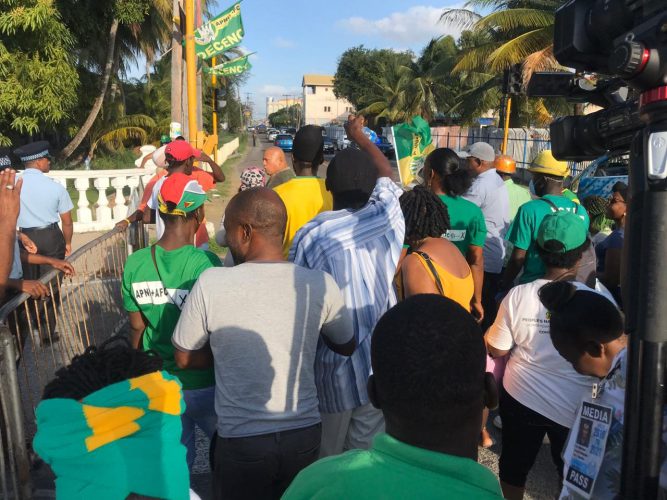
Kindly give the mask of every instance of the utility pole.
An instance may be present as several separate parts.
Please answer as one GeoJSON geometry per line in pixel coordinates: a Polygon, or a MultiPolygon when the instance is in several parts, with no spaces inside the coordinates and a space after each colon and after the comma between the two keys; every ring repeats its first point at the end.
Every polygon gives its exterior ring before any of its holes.
{"type": "Polygon", "coordinates": [[[185,39],[187,87],[188,131],[188,140],[192,145],[196,145],[197,125],[197,101],[196,92],[197,86],[196,79],[196,57],[194,36],[195,14],[195,0],[185,0],[186,28],[185,39]]]}
{"type": "MultiPolygon", "coordinates": [[[[180,123],[182,127],[183,120],[182,111],[182,34],[180,31],[180,27],[175,21],[172,23],[171,66],[171,121],[180,123]]],[[[173,19],[180,19],[180,7],[179,0],[173,0],[173,19]]]]}

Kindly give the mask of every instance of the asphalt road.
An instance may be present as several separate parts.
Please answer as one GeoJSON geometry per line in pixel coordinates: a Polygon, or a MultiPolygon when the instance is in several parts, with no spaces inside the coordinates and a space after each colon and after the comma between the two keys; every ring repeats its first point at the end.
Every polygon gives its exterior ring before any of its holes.
{"type": "MultiPolygon", "coordinates": [[[[545,442],[541,449],[527,482],[525,500],[550,500],[556,497],[559,490],[557,473],[550,457],[549,444],[545,437],[545,442]]],[[[206,438],[198,429],[197,440],[197,448],[198,452],[194,469],[195,473],[192,477],[192,486],[204,500],[209,498],[210,479],[208,463],[208,443],[206,438]]],[[[501,440],[500,431],[493,426],[491,422],[496,413],[492,411],[488,426],[495,443],[490,449],[479,448],[479,462],[497,474],[501,440]]],[[[263,151],[272,145],[261,134],[258,138],[257,147],[250,147],[246,157],[237,166],[238,174],[246,167],[255,166],[262,167],[263,151]]],[[[326,168],[333,155],[326,155],[325,164],[319,168],[318,176],[324,178],[326,174],[326,168]]],[[[391,162],[395,172],[395,180],[399,180],[396,162],[391,162]]],[[[291,154],[287,152],[286,157],[291,168],[292,164],[291,154]]]]}

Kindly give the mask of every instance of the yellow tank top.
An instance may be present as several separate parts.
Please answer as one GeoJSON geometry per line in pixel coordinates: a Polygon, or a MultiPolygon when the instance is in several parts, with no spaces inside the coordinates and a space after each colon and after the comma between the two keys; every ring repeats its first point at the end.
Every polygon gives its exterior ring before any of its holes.
{"type": "MultiPolygon", "coordinates": [[[[471,270],[465,278],[460,278],[451,274],[430,258],[428,254],[416,251],[411,253],[416,256],[429,274],[439,290],[441,295],[451,299],[458,303],[468,311],[472,310],[470,305],[474,292],[474,283],[471,270]],[[429,267],[429,261],[433,268],[429,267]]],[[[399,294],[402,300],[402,285],[399,294]]]]}

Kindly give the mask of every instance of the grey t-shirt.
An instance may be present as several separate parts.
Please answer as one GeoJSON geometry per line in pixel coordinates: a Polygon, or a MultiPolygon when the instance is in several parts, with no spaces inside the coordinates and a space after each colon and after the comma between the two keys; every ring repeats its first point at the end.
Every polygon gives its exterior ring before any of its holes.
{"type": "Polygon", "coordinates": [[[214,358],[216,385],[215,407],[218,418],[217,430],[220,437],[244,437],[306,427],[320,422],[318,400],[314,377],[315,354],[320,333],[335,344],[345,344],[353,338],[353,327],[340,290],[331,276],[321,271],[306,269],[287,262],[273,263],[246,263],[230,268],[217,268],[204,271],[191,291],[173,335],[173,343],[181,350],[199,350],[209,341],[214,358]]]}

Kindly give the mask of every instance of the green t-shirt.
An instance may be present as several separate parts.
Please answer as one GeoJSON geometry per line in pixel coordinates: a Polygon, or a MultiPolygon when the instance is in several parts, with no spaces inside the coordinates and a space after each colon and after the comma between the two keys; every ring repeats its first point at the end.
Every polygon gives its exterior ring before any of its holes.
{"type": "Polygon", "coordinates": [[[428,450],[406,444],[387,434],[380,434],[375,437],[371,450],[354,450],[317,461],[299,473],[283,496],[282,500],[304,500],[308,499],[329,500],[345,499],[350,500],[375,498],[392,499],[425,499],[444,498],[453,499],[498,500],[503,498],[498,479],[491,471],[474,460],[428,450]]]}
{"type": "MultiPolygon", "coordinates": [[[[536,199],[522,205],[519,209],[516,216],[509,229],[506,238],[515,247],[526,251],[526,257],[522,274],[519,279],[519,284],[529,283],[543,276],[546,269],[537,251],[536,239],[539,227],[544,217],[554,211],[551,205],[543,199],[536,199]]],[[[549,200],[561,211],[565,210],[578,214],[585,222],[587,228],[589,224],[589,217],[584,207],[562,196],[547,195],[543,197],[549,200]]]]}
{"type": "Polygon", "coordinates": [[[451,228],[444,236],[456,246],[465,257],[471,244],[472,245],[483,247],[485,242],[487,230],[484,217],[480,208],[472,202],[460,197],[452,197],[448,195],[438,195],[442,202],[447,206],[449,215],[451,228]]]}
{"type": "Polygon", "coordinates": [[[512,178],[504,181],[506,187],[508,192],[510,204],[510,221],[514,220],[519,208],[524,204],[532,200],[532,198],[528,188],[515,184],[512,178]]]}
{"type": "Polygon", "coordinates": [[[152,259],[150,247],[139,250],[128,257],[123,274],[122,292],[125,309],[129,312],[141,312],[145,318],[147,325],[143,335],[143,349],[156,351],[164,361],[164,369],[179,378],[185,390],[198,389],[215,385],[213,368],[206,370],[185,370],[177,367],[174,358],[174,348],[171,341],[173,332],[179,319],[182,307],[197,279],[204,270],[221,265],[219,258],[213,253],[200,250],[190,244],[175,250],[167,251],[156,244],[156,259],[164,285],[160,280],[152,259]]]}

